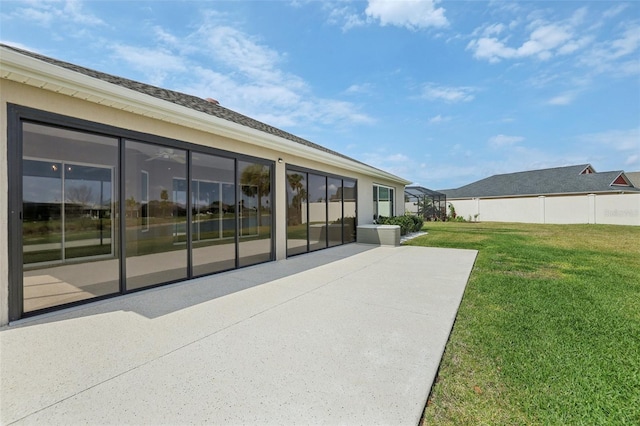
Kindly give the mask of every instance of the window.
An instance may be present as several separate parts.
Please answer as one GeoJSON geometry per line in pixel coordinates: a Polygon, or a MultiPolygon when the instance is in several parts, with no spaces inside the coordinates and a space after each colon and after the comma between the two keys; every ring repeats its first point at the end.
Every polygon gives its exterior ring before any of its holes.
{"type": "Polygon", "coordinates": [[[379,216],[388,217],[393,217],[395,210],[394,208],[395,192],[394,188],[378,185],[374,185],[373,188],[374,220],[377,220],[379,216]]]}

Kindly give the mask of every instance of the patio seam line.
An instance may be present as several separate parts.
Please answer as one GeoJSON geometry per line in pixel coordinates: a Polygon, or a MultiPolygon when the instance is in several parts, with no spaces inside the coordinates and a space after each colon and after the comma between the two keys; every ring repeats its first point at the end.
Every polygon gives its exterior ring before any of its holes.
{"type": "MultiPolygon", "coordinates": [[[[345,277],[350,273],[327,282],[321,286],[295,296],[288,299],[226,326],[216,330],[213,332],[192,341],[184,344],[165,353],[139,364],[83,389],[73,394],[58,400],[46,406],[40,408],[20,418],[11,421],[8,425],[14,424],[42,411],[54,406],[101,385],[154,362],[172,354],[182,349],[197,343],[253,318],[276,308],[308,294],[345,277]]],[[[264,283],[263,285],[271,283],[280,287],[285,287],[277,284],[278,279],[264,283]]],[[[364,269],[364,267],[357,270],[364,269]]]]}

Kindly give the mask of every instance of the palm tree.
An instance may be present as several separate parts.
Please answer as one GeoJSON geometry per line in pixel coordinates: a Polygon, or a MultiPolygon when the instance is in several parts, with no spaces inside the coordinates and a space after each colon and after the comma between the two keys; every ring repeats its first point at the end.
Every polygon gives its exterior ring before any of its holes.
{"type": "Polygon", "coordinates": [[[257,196],[258,208],[258,227],[261,227],[262,197],[270,194],[271,176],[270,169],[268,166],[260,164],[251,164],[242,171],[240,179],[241,189],[244,195],[252,198],[257,196]]]}
{"type": "Polygon", "coordinates": [[[290,225],[297,225],[302,222],[301,217],[302,210],[301,207],[303,200],[306,200],[307,195],[306,190],[303,183],[304,175],[299,173],[291,174],[293,173],[287,173],[287,180],[292,190],[296,195],[294,195],[291,201],[293,207],[295,208],[297,223],[290,223],[290,225]]]}

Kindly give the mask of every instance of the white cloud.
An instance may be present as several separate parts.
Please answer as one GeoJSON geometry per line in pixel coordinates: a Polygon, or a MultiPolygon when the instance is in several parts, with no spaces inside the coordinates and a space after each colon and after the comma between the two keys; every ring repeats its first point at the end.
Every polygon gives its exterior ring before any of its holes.
{"type": "Polygon", "coordinates": [[[428,121],[429,124],[437,124],[450,121],[452,117],[446,116],[443,117],[443,116],[439,114],[435,116],[430,118],[428,121]]]}
{"type": "Polygon", "coordinates": [[[13,16],[18,19],[29,21],[48,28],[60,24],[66,24],[70,23],[74,24],[94,26],[101,26],[106,25],[104,21],[96,16],[83,10],[81,1],[77,0],[67,0],[62,3],[41,1],[37,2],[25,2],[25,7],[19,8],[14,12],[13,16]]]}
{"type": "Polygon", "coordinates": [[[500,148],[508,146],[512,146],[524,140],[524,137],[518,136],[511,136],[500,134],[489,138],[488,142],[490,147],[495,148],[500,148]]]}
{"type": "MultiPolygon", "coordinates": [[[[283,73],[277,66],[283,59],[281,54],[272,49],[259,43],[257,39],[235,28],[225,25],[220,25],[214,21],[207,20],[191,38],[195,38],[200,44],[202,52],[231,68],[239,71],[251,79],[261,81],[280,82],[284,79],[283,73]]],[[[290,75],[287,79],[289,85],[304,84],[298,77],[290,75]]]]}
{"type": "Polygon", "coordinates": [[[402,1],[380,0],[369,0],[365,13],[370,18],[379,21],[382,26],[390,25],[415,30],[431,27],[440,28],[448,26],[448,21],[444,14],[446,9],[435,7],[439,0],[406,0],[402,1]]]}
{"type": "MultiPolygon", "coordinates": [[[[308,130],[318,125],[348,126],[374,123],[373,119],[351,102],[315,96],[306,81],[297,75],[287,72],[283,66],[286,62],[287,55],[268,46],[258,38],[243,31],[240,25],[229,24],[229,16],[222,16],[214,11],[203,15],[201,24],[194,29],[192,33],[182,36],[163,28],[155,27],[150,29],[155,36],[152,46],[143,46],[116,44],[111,46],[114,56],[145,75],[143,81],[191,94],[203,98],[215,98],[224,106],[277,127],[288,128],[303,126],[308,130]]],[[[351,89],[365,89],[365,85],[351,89]]]]}
{"type": "Polygon", "coordinates": [[[326,2],[328,3],[324,3],[324,7],[329,10],[329,17],[328,19],[329,23],[342,26],[343,31],[347,31],[353,28],[363,26],[367,24],[366,18],[359,14],[349,5],[345,5],[341,3],[339,7],[338,7],[333,3],[326,2]]]}
{"type": "Polygon", "coordinates": [[[487,37],[494,35],[499,35],[505,28],[504,24],[498,23],[498,24],[494,24],[489,26],[483,30],[483,34],[486,38],[487,37]]]}
{"type": "MultiPolygon", "coordinates": [[[[476,59],[484,59],[490,62],[498,62],[504,59],[508,59],[532,57],[536,57],[541,60],[548,60],[555,54],[565,54],[570,53],[586,45],[590,40],[590,38],[574,39],[573,29],[568,26],[556,24],[546,24],[542,25],[538,23],[528,36],[527,40],[517,47],[513,47],[507,46],[508,36],[501,40],[495,37],[484,36],[477,39],[471,40],[467,46],[467,50],[472,50],[476,59]]],[[[496,27],[495,25],[487,28],[496,27]]]]}
{"type": "Polygon", "coordinates": [[[524,20],[529,23],[524,27],[524,33],[518,33],[517,30],[520,25],[521,21],[511,21],[508,26],[508,34],[506,25],[502,23],[485,24],[473,31],[471,41],[467,44],[467,49],[472,51],[475,58],[481,60],[486,60],[493,63],[510,59],[535,58],[539,60],[546,61],[557,55],[567,55],[584,48],[593,42],[593,35],[588,33],[580,35],[581,27],[587,20],[588,10],[585,6],[574,11],[567,19],[551,21],[545,18],[546,10],[536,10],[529,13],[524,20]]]}
{"type": "Polygon", "coordinates": [[[426,99],[431,100],[442,100],[449,103],[464,102],[470,101],[474,99],[474,92],[478,90],[472,87],[462,86],[457,87],[439,86],[433,83],[428,83],[423,86],[421,96],[426,99]]]}
{"type": "Polygon", "coordinates": [[[169,74],[188,72],[188,65],[180,58],[175,55],[170,51],[160,48],[152,49],[121,44],[115,44],[110,46],[116,59],[123,62],[128,63],[135,69],[146,74],[151,84],[161,86],[165,83],[166,78],[169,74]]]}
{"type": "Polygon", "coordinates": [[[365,83],[361,84],[354,84],[348,87],[345,91],[345,93],[350,94],[368,94],[372,93],[373,87],[370,83],[365,83]]]}
{"type": "Polygon", "coordinates": [[[574,101],[576,94],[572,92],[568,92],[554,97],[550,99],[547,103],[551,105],[553,105],[562,106],[571,104],[574,101]]]}
{"type": "Polygon", "coordinates": [[[640,162],[640,155],[636,154],[632,154],[625,160],[624,165],[626,166],[630,166],[637,167],[640,162]]]}
{"type": "Polygon", "coordinates": [[[612,76],[620,76],[640,74],[640,61],[638,57],[638,51],[640,48],[640,33],[635,25],[631,24],[625,27],[617,38],[596,44],[592,49],[580,58],[580,64],[589,68],[590,72],[594,74],[599,74],[606,73],[612,76]]]}
{"type": "Polygon", "coordinates": [[[623,3],[612,7],[604,12],[602,15],[605,18],[610,18],[614,17],[618,15],[626,9],[627,9],[628,5],[623,3]]]}
{"type": "Polygon", "coordinates": [[[578,136],[578,141],[585,143],[594,144],[601,147],[605,147],[611,150],[623,152],[631,152],[632,154],[636,154],[640,153],[640,128],[634,128],[636,129],[622,130],[611,130],[597,133],[585,134],[578,136]]]}

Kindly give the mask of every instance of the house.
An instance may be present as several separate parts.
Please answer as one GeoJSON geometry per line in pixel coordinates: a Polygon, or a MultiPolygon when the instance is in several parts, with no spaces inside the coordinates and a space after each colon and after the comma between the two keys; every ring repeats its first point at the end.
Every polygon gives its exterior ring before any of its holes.
{"type": "Polygon", "coordinates": [[[0,44],[0,212],[1,241],[0,246],[0,326],[21,318],[65,307],[259,263],[357,241],[357,226],[371,223],[379,207],[377,195],[382,190],[393,197],[383,206],[393,214],[404,214],[403,194],[406,180],[221,106],[217,101],[168,90],[89,69],[9,46],[0,44]]]}
{"type": "Polygon", "coordinates": [[[598,172],[589,164],[578,165],[495,175],[455,189],[441,190],[447,197],[447,202],[455,208],[456,214],[465,218],[472,217],[484,221],[563,224],[576,223],[590,223],[632,225],[640,225],[640,188],[636,187],[623,171],[598,172]]]}

